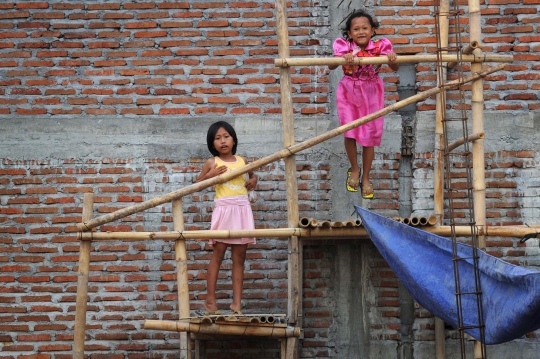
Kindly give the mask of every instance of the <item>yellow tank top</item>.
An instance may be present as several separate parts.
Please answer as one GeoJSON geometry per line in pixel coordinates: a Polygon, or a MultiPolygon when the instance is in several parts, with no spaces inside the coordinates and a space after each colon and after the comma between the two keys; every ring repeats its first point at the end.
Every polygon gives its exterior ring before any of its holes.
{"type": "MultiPolygon", "coordinates": [[[[247,190],[244,186],[246,180],[245,179],[244,175],[241,175],[221,184],[217,184],[215,187],[216,194],[215,199],[223,197],[237,196],[242,195],[247,195],[247,190]]],[[[228,167],[228,171],[239,168],[245,165],[244,160],[240,157],[235,155],[236,161],[234,162],[228,162],[222,161],[217,155],[215,158],[215,163],[219,166],[217,167],[224,165],[228,167]]]]}

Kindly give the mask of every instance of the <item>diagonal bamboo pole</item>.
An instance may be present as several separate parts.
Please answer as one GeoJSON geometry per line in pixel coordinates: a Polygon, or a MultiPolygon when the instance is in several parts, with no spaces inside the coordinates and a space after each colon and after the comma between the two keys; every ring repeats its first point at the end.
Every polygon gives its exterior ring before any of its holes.
{"type": "MultiPolygon", "coordinates": [[[[342,134],[347,131],[413,103],[420,101],[436,94],[440,90],[436,87],[417,94],[352,122],[310,139],[281,150],[273,154],[252,162],[245,166],[222,175],[209,179],[200,182],[152,199],[116,211],[84,222],[77,225],[79,231],[86,231],[96,227],[113,221],[177,199],[189,194],[197,192],[203,189],[228,180],[253,170],[321,143],[342,134]]],[[[444,85],[446,86],[453,86],[463,83],[467,83],[503,69],[505,65],[501,64],[496,66],[483,69],[481,72],[475,73],[461,80],[455,80],[444,85]]]]}

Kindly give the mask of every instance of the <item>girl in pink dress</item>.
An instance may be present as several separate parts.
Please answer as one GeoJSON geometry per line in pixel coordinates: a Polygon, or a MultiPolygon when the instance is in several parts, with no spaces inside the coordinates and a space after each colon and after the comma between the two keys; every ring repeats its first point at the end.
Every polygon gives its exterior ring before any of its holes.
{"type": "MultiPolygon", "coordinates": [[[[356,11],[349,16],[343,30],[343,38],[336,39],[333,45],[334,56],[345,58],[347,64],[343,66],[344,76],[338,85],[337,94],[337,107],[340,124],[344,125],[384,108],[384,85],[382,80],[378,75],[381,65],[353,65],[354,57],[368,57],[386,55],[390,61],[388,65],[392,70],[397,71],[399,64],[395,63],[396,55],[389,40],[385,38],[375,40],[371,39],[379,25],[369,14],[363,11],[356,11]]],[[[384,118],[381,117],[344,133],[344,142],[347,155],[351,165],[347,174],[346,187],[348,191],[357,192],[360,185],[363,198],[370,199],[374,197],[373,186],[369,179],[369,175],[374,157],[374,146],[380,145],[383,130],[384,118]],[[363,147],[362,156],[362,173],[357,162],[357,143],[363,147]]],[[[328,68],[333,71],[339,65],[333,65],[328,68]]]]}
{"type": "MultiPolygon", "coordinates": [[[[215,186],[214,210],[212,214],[211,230],[225,229],[230,230],[247,230],[254,229],[254,221],[250,202],[248,198],[248,190],[254,190],[257,183],[257,176],[250,171],[246,180],[246,176],[239,176],[215,186]]],[[[203,316],[221,314],[217,307],[215,293],[219,269],[228,246],[231,247],[233,293],[233,301],[230,307],[234,314],[241,314],[241,304],[244,274],[244,265],[248,244],[255,244],[255,238],[239,238],[237,239],[210,239],[209,244],[213,246],[213,254],[207,272],[207,295],[204,305],[204,310],[198,310],[197,314],[203,316]]],[[[207,147],[214,156],[206,161],[196,183],[222,174],[237,168],[245,166],[248,162],[246,158],[235,155],[238,142],[234,128],[228,122],[220,121],[210,125],[207,135],[207,147]]]]}

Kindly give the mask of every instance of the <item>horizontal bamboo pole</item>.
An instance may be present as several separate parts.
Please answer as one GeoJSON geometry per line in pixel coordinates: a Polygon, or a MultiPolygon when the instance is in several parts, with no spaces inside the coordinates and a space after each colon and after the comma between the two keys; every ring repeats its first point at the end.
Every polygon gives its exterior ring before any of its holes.
{"type": "MultiPolygon", "coordinates": [[[[303,238],[317,238],[319,237],[340,239],[339,237],[361,236],[368,235],[364,227],[354,227],[324,228],[320,227],[312,229],[291,228],[271,229],[239,230],[230,231],[226,230],[216,230],[169,232],[82,232],[78,233],[78,240],[89,241],[98,241],[119,240],[134,241],[155,240],[159,239],[164,240],[190,239],[229,238],[242,238],[246,237],[267,238],[277,238],[286,239],[291,236],[297,236],[303,238]]],[[[477,227],[478,235],[509,237],[522,237],[525,235],[540,232],[540,225],[535,225],[531,226],[499,226],[477,227]]],[[[422,230],[439,235],[446,236],[451,235],[451,226],[429,226],[421,228],[422,230]]],[[[456,226],[456,235],[471,235],[470,226],[456,226]]],[[[430,219],[436,219],[433,215],[430,219]]]]}
{"type": "Polygon", "coordinates": [[[172,331],[179,332],[185,332],[209,334],[222,335],[258,336],[269,337],[277,337],[281,338],[292,337],[299,337],[301,333],[301,328],[297,327],[287,327],[259,326],[261,327],[249,323],[227,324],[222,325],[218,324],[200,324],[178,321],[145,320],[143,327],[144,329],[172,331]]]}
{"type": "MultiPolygon", "coordinates": [[[[274,60],[275,66],[280,67],[305,66],[344,65],[347,63],[343,57],[322,57],[320,58],[279,58],[274,60]]],[[[477,63],[486,62],[502,62],[504,63],[513,62],[513,55],[483,54],[479,56],[471,54],[471,55],[461,55],[461,61],[477,63]]],[[[437,62],[438,60],[437,55],[402,55],[397,57],[394,63],[408,63],[437,62]]],[[[387,64],[389,61],[386,55],[377,57],[358,57],[354,59],[354,64],[358,65],[375,64],[387,64]]],[[[457,62],[457,55],[446,54],[441,56],[443,62],[457,62]]]]}
{"type": "MultiPolygon", "coordinates": [[[[464,144],[465,142],[464,138],[462,138],[455,141],[448,145],[447,150],[449,152],[450,152],[456,148],[464,144]]],[[[467,136],[467,142],[471,142],[480,139],[484,139],[486,135],[482,132],[474,134],[467,136]]]]}
{"type": "MultiPolygon", "coordinates": [[[[224,182],[248,172],[306,149],[328,140],[344,133],[352,129],[399,109],[434,95],[439,92],[439,88],[435,87],[412,96],[404,100],[395,103],[378,111],[305,141],[281,150],[271,155],[252,162],[245,166],[215,177],[194,184],[155,198],[116,211],[90,220],[77,225],[79,231],[86,231],[96,227],[113,221],[177,199],[189,194],[195,193],[213,185],[224,182]]],[[[443,85],[449,87],[464,83],[467,83],[503,69],[504,64],[488,68],[480,72],[471,75],[461,80],[456,80],[443,85]]]]}

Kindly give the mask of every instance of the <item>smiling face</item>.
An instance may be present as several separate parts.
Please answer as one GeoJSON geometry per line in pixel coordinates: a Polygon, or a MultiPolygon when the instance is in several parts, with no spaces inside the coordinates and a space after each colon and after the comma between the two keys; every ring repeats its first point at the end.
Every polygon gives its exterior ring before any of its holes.
{"type": "Polygon", "coordinates": [[[221,126],[216,133],[213,143],[214,147],[220,155],[220,156],[232,154],[234,144],[234,140],[232,136],[221,126]]]}
{"type": "Polygon", "coordinates": [[[363,50],[368,45],[369,41],[374,34],[374,30],[368,18],[362,16],[352,19],[350,29],[349,27],[348,34],[349,38],[353,41],[363,50]]]}

